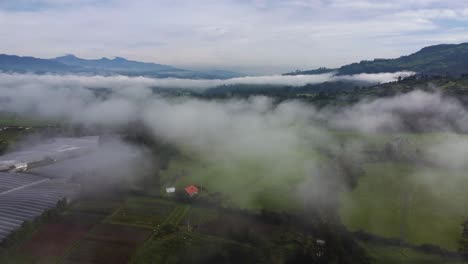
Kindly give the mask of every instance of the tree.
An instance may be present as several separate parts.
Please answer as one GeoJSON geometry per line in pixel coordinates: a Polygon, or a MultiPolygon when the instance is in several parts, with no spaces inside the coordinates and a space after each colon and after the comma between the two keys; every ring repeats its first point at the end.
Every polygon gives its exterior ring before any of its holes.
{"type": "Polygon", "coordinates": [[[465,260],[468,260],[468,221],[464,221],[466,222],[462,223],[462,234],[461,238],[459,242],[459,251],[462,256],[465,260]]]}

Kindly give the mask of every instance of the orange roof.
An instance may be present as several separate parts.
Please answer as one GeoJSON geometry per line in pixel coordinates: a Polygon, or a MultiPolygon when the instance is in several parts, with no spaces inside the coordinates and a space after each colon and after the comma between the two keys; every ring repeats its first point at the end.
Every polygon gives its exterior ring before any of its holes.
{"type": "Polygon", "coordinates": [[[198,189],[195,185],[190,185],[186,187],[185,190],[186,191],[188,195],[193,196],[193,195],[198,193],[199,190],[198,189]]]}

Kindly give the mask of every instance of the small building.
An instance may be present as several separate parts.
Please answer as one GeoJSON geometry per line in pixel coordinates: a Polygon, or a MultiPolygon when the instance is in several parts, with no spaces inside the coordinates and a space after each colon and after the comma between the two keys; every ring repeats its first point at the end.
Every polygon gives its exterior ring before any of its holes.
{"type": "Polygon", "coordinates": [[[15,163],[12,167],[10,171],[11,172],[19,172],[26,171],[28,168],[28,163],[24,162],[19,162],[21,163],[15,163]]]}
{"type": "Polygon", "coordinates": [[[190,185],[185,188],[185,192],[191,197],[197,194],[198,194],[199,190],[195,185],[190,185]]]}
{"type": "Polygon", "coordinates": [[[317,239],[316,242],[317,247],[316,254],[317,257],[322,257],[324,255],[325,251],[325,244],[326,244],[325,240],[319,239],[317,239]]]}
{"type": "Polygon", "coordinates": [[[170,187],[166,188],[166,193],[171,194],[171,193],[175,193],[176,189],[175,187],[170,187]]]}

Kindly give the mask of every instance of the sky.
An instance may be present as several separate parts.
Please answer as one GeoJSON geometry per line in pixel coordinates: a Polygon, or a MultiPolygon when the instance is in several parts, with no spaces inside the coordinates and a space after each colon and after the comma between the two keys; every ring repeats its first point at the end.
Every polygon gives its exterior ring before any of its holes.
{"type": "Polygon", "coordinates": [[[85,58],[113,57],[118,56],[136,60],[167,64],[189,69],[225,69],[250,74],[264,74],[279,73],[300,69],[304,70],[322,66],[335,67],[365,59],[397,57],[415,52],[426,45],[468,42],[468,1],[460,0],[437,1],[433,0],[395,0],[391,1],[371,0],[212,0],[141,0],[137,1],[117,0],[0,0],[0,53],[34,56],[44,58],[50,58],[70,53],[85,58]]]}

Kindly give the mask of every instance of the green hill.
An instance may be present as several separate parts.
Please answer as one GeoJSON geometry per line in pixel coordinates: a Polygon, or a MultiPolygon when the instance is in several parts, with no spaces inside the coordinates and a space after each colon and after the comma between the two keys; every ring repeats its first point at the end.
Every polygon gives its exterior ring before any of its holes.
{"type": "MultiPolygon", "coordinates": [[[[415,53],[397,58],[393,59],[375,59],[370,61],[364,60],[360,62],[343,66],[337,69],[328,69],[329,71],[336,70],[338,75],[347,75],[365,73],[378,73],[404,71],[411,71],[433,75],[445,75],[458,76],[462,74],[468,73],[468,43],[460,44],[445,44],[430,46],[426,47],[415,53]]],[[[324,72],[315,70],[309,71],[298,71],[291,73],[287,75],[308,74],[318,74],[324,72]]]]}

